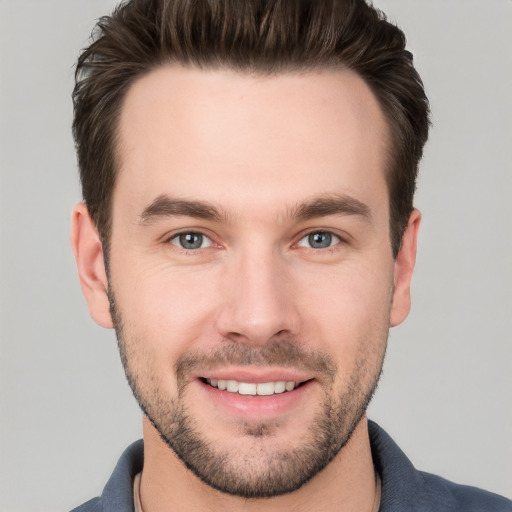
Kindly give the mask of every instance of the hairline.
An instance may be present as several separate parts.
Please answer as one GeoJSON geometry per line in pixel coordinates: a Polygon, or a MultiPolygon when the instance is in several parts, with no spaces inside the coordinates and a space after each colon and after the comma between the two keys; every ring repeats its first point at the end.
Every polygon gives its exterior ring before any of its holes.
{"type": "MultiPolygon", "coordinates": [[[[382,102],[367,79],[357,70],[345,63],[340,59],[333,59],[322,62],[291,62],[272,67],[267,69],[262,66],[236,66],[227,61],[211,62],[186,62],[175,57],[169,57],[150,64],[141,72],[133,75],[130,80],[126,81],[120,89],[112,130],[111,145],[113,180],[113,185],[107,202],[108,212],[104,233],[99,233],[104,252],[108,253],[112,232],[113,202],[119,174],[122,170],[122,152],[121,125],[122,113],[129,93],[136,83],[161,69],[177,65],[186,69],[205,71],[227,71],[251,78],[272,78],[287,74],[302,76],[315,73],[347,71],[353,73],[364,82],[375,100],[385,123],[386,131],[383,135],[384,140],[383,149],[384,161],[382,170],[386,184],[387,191],[389,220],[388,225],[388,235],[394,258],[396,257],[393,237],[394,233],[393,227],[394,221],[392,214],[392,182],[397,162],[396,154],[399,146],[396,126],[391,120],[382,102]]],[[[403,233],[399,233],[401,241],[403,233]]]]}

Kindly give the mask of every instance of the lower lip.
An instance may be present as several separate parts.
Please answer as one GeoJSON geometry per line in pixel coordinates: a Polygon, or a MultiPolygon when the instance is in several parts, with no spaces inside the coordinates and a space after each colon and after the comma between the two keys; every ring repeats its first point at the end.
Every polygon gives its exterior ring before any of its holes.
{"type": "Polygon", "coordinates": [[[286,391],[282,393],[265,396],[242,395],[238,393],[234,393],[220,390],[198,379],[201,388],[215,405],[220,407],[230,414],[246,419],[262,420],[267,419],[274,419],[287,413],[303,403],[307,396],[312,390],[316,381],[309,381],[303,384],[291,391],[286,391]]]}

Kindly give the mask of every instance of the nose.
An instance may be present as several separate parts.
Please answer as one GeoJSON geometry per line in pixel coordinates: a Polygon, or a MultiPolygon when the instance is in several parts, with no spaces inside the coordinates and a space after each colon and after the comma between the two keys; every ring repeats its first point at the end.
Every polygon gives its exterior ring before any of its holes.
{"type": "Polygon", "coordinates": [[[294,299],[293,281],[285,260],[269,250],[268,253],[257,252],[241,255],[224,276],[221,297],[221,305],[217,319],[217,330],[223,337],[239,343],[261,346],[281,338],[287,338],[298,335],[300,319],[294,299]]]}

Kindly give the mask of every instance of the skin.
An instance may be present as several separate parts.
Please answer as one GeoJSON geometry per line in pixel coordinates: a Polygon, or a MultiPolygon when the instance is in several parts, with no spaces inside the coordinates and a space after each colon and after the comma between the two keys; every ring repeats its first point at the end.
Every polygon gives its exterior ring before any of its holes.
{"type": "MultiPolygon", "coordinates": [[[[410,285],[415,259],[420,212],[412,212],[397,259],[392,256],[389,229],[389,200],[385,177],[388,130],[377,101],[365,83],[351,71],[330,71],[257,77],[221,70],[186,69],[177,65],[160,68],[135,83],[127,94],[120,119],[119,172],[113,198],[112,237],[110,243],[110,289],[122,326],[127,372],[137,381],[140,393],[157,409],[173,402],[186,407],[201,437],[228,456],[230,468],[242,478],[264,472],[273,453],[294,453],[310,441],[310,433],[327,400],[342,407],[342,396],[357,401],[372,390],[380,373],[389,328],[403,322],[410,308],[410,285]],[[276,380],[279,373],[295,372],[297,380],[309,380],[290,405],[264,408],[265,397],[248,411],[238,411],[245,401],[221,403],[200,379],[219,371],[257,382],[276,380]],[[229,348],[258,355],[278,344],[294,344],[304,354],[323,354],[334,370],[331,374],[294,363],[292,368],[283,363],[209,365],[204,362],[177,375],[175,365],[185,357],[221,353],[229,348]],[[208,219],[196,214],[149,208],[160,197],[202,202],[216,208],[219,215],[208,219]],[[364,206],[364,213],[351,209],[300,217],[298,206],[329,198],[364,206]],[[181,249],[177,233],[202,233],[207,240],[199,250],[181,249]],[[334,234],[330,248],[311,248],[308,233],[328,232],[334,234]],[[263,424],[268,435],[253,434],[263,424]],[[359,393],[346,395],[356,382],[359,393]]],[[[141,488],[143,510],[372,510],[376,489],[366,419],[349,410],[357,421],[350,439],[324,469],[295,491],[269,498],[247,500],[211,488],[186,468],[146,417],[144,421],[145,457],[141,488]]],[[[101,242],[84,204],[78,204],[73,213],[72,241],[82,286],[93,320],[107,328],[113,328],[101,242]]]]}

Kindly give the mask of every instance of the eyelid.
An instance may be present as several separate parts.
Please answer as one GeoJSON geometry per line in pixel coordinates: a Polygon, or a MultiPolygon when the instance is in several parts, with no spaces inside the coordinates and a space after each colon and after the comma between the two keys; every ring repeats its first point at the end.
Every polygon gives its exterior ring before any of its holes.
{"type": "Polygon", "coordinates": [[[314,229],[310,229],[304,232],[299,235],[298,240],[294,245],[300,247],[317,251],[324,251],[328,249],[334,249],[338,244],[348,243],[348,235],[344,236],[334,230],[326,228],[316,228],[314,229]],[[308,245],[302,245],[301,242],[311,235],[317,233],[323,233],[331,235],[334,239],[332,245],[325,248],[315,248],[308,245]]]}
{"type": "MultiPolygon", "coordinates": [[[[211,234],[207,234],[205,230],[201,228],[184,228],[177,231],[172,232],[165,235],[161,238],[162,244],[171,244],[181,250],[189,252],[196,252],[202,249],[206,249],[214,245],[219,245],[211,234]],[[173,243],[179,236],[185,234],[200,234],[203,238],[208,240],[209,244],[207,246],[196,249],[186,249],[182,247],[177,243],[173,243]]],[[[322,249],[310,247],[301,244],[302,241],[312,234],[317,233],[328,233],[335,239],[333,244],[323,249],[331,249],[340,244],[349,243],[350,236],[346,234],[342,234],[331,228],[316,228],[302,231],[298,236],[295,243],[292,245],[317,251],[322,249]]]]}
{"type": "Polygon", "coordinates": [[[185,228],[165,235],[162,239],[162,244],[170,244],[174,246],[180,250],[188,252],[196,252],[202,249],[206,249],[211,246],[215,244],[212,236],[208,234],[203,230],[198,228],[185,228]],[[186,234],[194,234],[201,235],[203,239],[207,239],[210,243],[205,247],[201,247],[197,249],[187,249],[179,245],[179,243],[174,243],[180,236],[186,234]]]}

